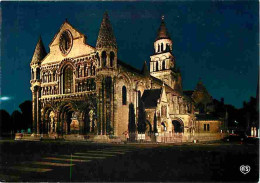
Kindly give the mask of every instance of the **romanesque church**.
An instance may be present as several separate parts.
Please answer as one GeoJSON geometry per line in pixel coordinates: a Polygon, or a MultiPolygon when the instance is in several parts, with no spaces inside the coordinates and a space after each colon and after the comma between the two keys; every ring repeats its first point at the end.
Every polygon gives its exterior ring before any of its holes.
{"type": "Polygon", "coordinates": [[[211,139],[218,138],[224,122],[217,118],[212,118],[210,114],[212,98],[200,80],[194,90],[184,91],[182,87],[182,79],[180,71],[176,66],[176,61],[173,52],[173,42],[167,29],[163,16],[158,31],[154,30],[155,39],[151,44],[154,48],[154,53],[150,57],[150,62],[144,62],[141,70],[137,69],[118,58],[118,48],[115,35],[107,13],[105,13],[101,23],[95,47],[88,44],[85,35],[72,26],[67,20],[63,23],[49,45],[49,53],[46,52],[43,42],[40,38],[37,44],[30,64],[31,70],[31,84],[33,112],[33,131],[35,135],[41,135],[45,137],[59,137],[68,138],[72,136],[82,140],[93,139],[104,136],[107,140],[115,138],[124,140],[134,133],[145,133],[144,140],[152,141],[154,139],[158,142],[167,141],[171,142],[177,139],[188,141],[207,134],[211,139]]]}

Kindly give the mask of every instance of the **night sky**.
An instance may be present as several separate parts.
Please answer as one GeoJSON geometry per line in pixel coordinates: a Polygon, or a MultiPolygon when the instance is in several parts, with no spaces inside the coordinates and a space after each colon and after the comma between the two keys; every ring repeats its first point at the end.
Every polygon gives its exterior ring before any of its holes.
{"type": "Polygon", "coordinates": [[[219,99],[223,96],[226,104],[231,104],[241,108],[243,101],[248,101],[251,96],[256,96],[257,76],[259,68],[259,24],[258,1],[244,1],[239,2],[233,1],[203,1],[199,2],[187,1],[173,1],[171,2],[1,2],[2,15],[1,38],[1,108],[11,113],[18,108],[19,104],[26,100],[31,100],[30,81],[30,62],[38,39],[41,34],[47,53],[49,50],[48,46],[63,22],[67,18],[71,25],[87,36],[87,43],[95,47],[99,28],[104,11],[108,11],[119,49],[118,53],[119,59],[140,69],[144,61],[149,61],[149,57],[153,54],[153,45],[161,19],[161,15],[165,16],[166,25],[173,41],[173,53],[176,59],[176,63],[181,69],[184,90],[190,90],[194,89],[200,77],[213,98],[219,99]]]}

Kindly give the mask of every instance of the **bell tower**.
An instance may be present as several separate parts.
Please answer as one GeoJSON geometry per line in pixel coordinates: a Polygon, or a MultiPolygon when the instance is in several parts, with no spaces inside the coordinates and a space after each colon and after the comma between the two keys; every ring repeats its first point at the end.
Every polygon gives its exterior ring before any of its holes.
{"type": "Polygon", "coordinates": [[[158,30],[156,39],[154,43],[154,53],[150,58],[150,74],[155,77],[161,80],[166,84],[172,88],[175,89],[181,89],[181,81],[180,74],[176,71],[175,64],[175,59],[172,53],[173,47],[173,41],[172,41],[165,24],[164,16],[161,17],[161,22],[160,26],[158,30]]]}
{"type": "Polygon", "coordinates": [[[40,103],[39,99],[41,96],[41,84],[40,71],[41,63],[44,58],[46,55],[46,51],[42,41],[41,37],[40,37],[36,46],[30,65],[31,69],[31,78],[30,83],[31,83],[32,99],[32,104],[33,128],[33,132],[34,134],[38,134],[40,133],[39,129],[40,121],[40,103]]]}
{"type": "Polygon", "coordinates": [[[112,26],[110,22],[109,17],[107,12],[105,12],[103,16],[103,19],[100,28],[96,44],[96,48],[97,52],[96,54],[97,60],[97,71],[104,71],[102,70],[111,71],[117,68],[117,46],[116,39],[113,33],[112,26]]]}
{"type": "Polygon", "coordinates": [[[96,44],[96,55],[97,61],[96,66],[97,64],[96,73],[96,87],[98,102],[97,106],[98,122],[97,126],[98,128],[98,134],[101,135],[115,134],[116,130],[116,125],[112,123],[115,121],[115,99],[114,95],[115,81],[115,77],[117,69],[117,46],[116,39],[113,33],[112,26],[110,22],[109,17],[106,11],[103,16],[102,22],[100,28],[96,44]]]}

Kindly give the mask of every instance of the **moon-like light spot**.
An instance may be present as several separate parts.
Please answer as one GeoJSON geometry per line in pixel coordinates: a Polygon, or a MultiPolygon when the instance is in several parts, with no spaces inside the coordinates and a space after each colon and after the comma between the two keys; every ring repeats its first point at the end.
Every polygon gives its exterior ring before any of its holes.
{"type": "Polygon", "coordinates": [[[7,101],[11,99],[10,97],[6,96],[1,96],[0,99],[0,101],[7,101]]]}

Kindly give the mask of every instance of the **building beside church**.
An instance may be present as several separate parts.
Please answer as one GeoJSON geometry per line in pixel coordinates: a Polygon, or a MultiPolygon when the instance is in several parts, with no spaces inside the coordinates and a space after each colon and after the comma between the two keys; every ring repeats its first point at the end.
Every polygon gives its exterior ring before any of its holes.
{"type": "Polygon", "coordinates": [[[131,120],[138,126],[141,107],[145,112],[145,133],[148,140],[154,133],[158,142],[180,139],[184,141],[193,140],[200,134],[209,134],[213,138],[219,138],[222,120],[210,118],[208,114],[204,109],[210,108],[210,103],[212,99],[201,82],[198,83],[197,88],[193,91],[183,91],[181,73],[176,67],[176,62],[173,52],[173,42],[168,32],[163,16],[154,43],[154,53],[150,57],[149,68],[145,61],[142,70],[137,69],[125,63],[118,58],[118,47],[107,12],[103,16],[95,48],[88,44],[86,36],[73,27],[67,20],[63,23],[49,45],[50,53],[46,53],[41,37],[37,44],[31,62],[31,83],[33,114],[33,134],[42,134],[46,136],[57,136],[68,137],[72,134],[80,139],[93,138],[101,136],[124,139],[129,131],[129,124],[131,120]]]}

